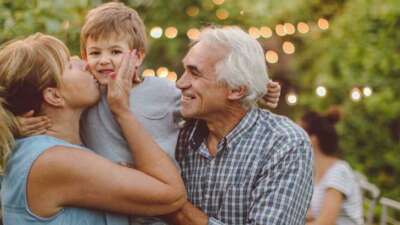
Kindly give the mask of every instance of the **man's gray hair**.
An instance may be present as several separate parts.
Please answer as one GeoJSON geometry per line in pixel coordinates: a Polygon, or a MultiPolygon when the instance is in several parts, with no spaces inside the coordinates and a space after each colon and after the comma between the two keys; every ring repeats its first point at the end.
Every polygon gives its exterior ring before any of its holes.
{"type": "Polygon", "coordinates": [[[206,28],[201,32],[198,42],[203,41],[212,46],[225,48],[227,52],[223,59],[218,62],[215,68],[218,80],[227,84],[229,88],[234,89],[245,86],[247,90],[246,96],[241,101],[242,106],[246,108],[254,107],[259,99],[266,94],[267,90],[266,86],[269,79],[268,77],[263,48],[258,41],[254,39],[240,28],[236,27],[228,27],[226,28],[206,28]]]}

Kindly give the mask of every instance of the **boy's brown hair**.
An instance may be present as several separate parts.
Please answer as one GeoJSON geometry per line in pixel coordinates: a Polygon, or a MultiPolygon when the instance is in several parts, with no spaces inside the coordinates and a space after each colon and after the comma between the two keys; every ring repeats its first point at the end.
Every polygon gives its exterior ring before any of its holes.
{"type": "Polygon", "coordinates": [[[86,16],[84,24],[81,30],[80,41],[80,49],[82,58],[86,59],[86,43],[89,38],[96,40],[100,38],[109,38],[114,35],[127,37],[129,42],[129,47],[132,49],[137,49],[146,53],[147,47],[147,41],[145,27],[143,22],[137,12],[133,9],[128,7],[122,3],[118,2],[110,2],[101,5],[89,11],[86,16]]]}

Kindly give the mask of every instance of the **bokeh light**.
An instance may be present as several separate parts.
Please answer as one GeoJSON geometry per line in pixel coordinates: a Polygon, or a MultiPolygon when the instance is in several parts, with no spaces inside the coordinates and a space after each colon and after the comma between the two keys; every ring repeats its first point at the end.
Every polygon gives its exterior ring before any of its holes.
{"type": "Polygon", "coordinates": [[[156,39],[160,38],[162,36],[163,32],[162,28],[160,27],[156,27],[152,28],[150,32],[150,36],[156,39]]]}
{"type": "Polygon", "coordinates": [[[267,62],[273,64],[278,62],[279,61],[279,57],[277,53],[276,52],[272,50],[268,50],[265,55],[266,59],[267,62]]]}

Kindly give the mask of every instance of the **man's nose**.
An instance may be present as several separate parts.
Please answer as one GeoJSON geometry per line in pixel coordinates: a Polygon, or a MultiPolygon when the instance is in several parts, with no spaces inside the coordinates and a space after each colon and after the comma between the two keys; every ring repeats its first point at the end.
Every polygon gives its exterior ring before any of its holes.
{"type": "Polygon", "coordinates": [[[190,82],[189,82],[187,77],[186,72],[184,72],[181,77],[180,77],[176,83],[176,87],[179,89],[184,89],[189,87],[190,86],[190,82]]]}

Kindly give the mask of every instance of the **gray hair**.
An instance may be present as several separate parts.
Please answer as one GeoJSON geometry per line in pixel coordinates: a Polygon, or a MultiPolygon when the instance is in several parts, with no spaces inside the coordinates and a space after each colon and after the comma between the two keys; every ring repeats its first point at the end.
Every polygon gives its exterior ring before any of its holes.
{"type": "Polygon", "coordinates": [[[203,41],[212,46],[222,47],[228,50],[224,58],[217,63],[215,68],[218,80],[227,84],[229,88],[234,89],[244,86],[247,88],[247,94],[241,101],[242,106],[246,108],[254,107],[259,99],[266,94],[267,90],[266,86],[269,79],[268,77],[263,48],[261,47],[260,43],[238,27],[229,27],[225,28],[206,28],[201,32],[198,42],[203,41]]]}

